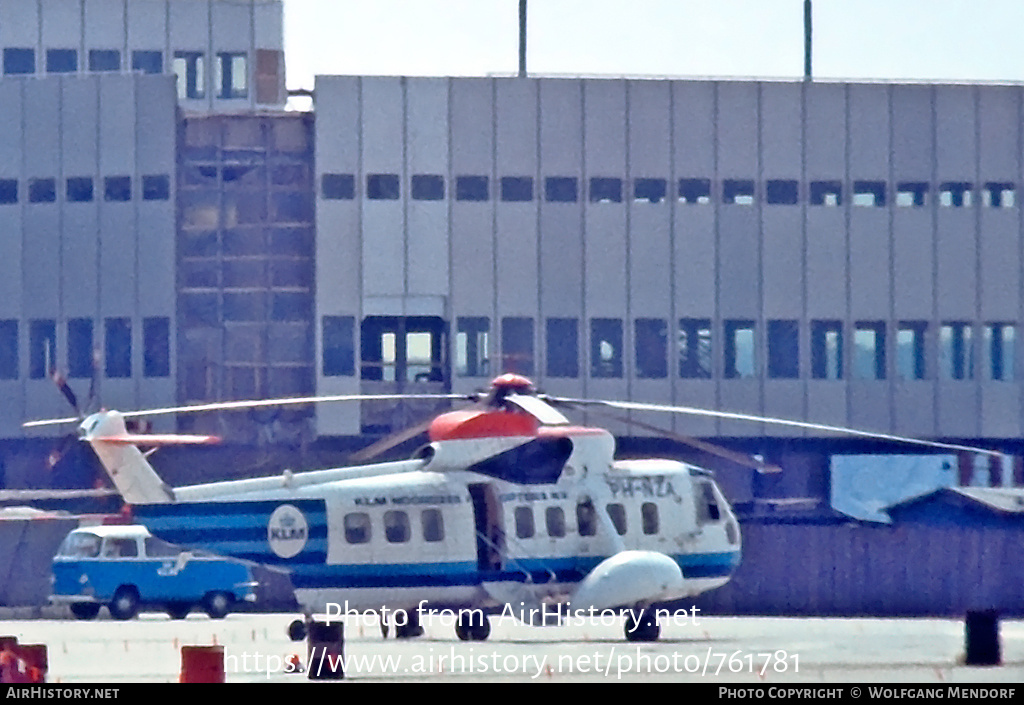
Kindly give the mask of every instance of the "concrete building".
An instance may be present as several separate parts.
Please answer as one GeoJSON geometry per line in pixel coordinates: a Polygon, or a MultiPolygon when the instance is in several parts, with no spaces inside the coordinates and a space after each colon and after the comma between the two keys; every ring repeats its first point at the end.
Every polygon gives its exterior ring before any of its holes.
{"type": "MultiPolygon", "coordinates": [[[[456,391],[470,391],[501,370],[522,371],[553,394],[687,404],[930,437],[1015,442],[1021,432],[1020,362],[1014,353],[1021,308],[1021,86],[869,83],[511,78],[466,79],[319,77],[316,87],[317,169],[320,188],[317,215],[317,313],[322,317],[318,390],[331,393],[376,389],[383,374],[397,388],[430,385],[435,377],[456,391]],[[443,340],[429,361],[411,359],[414,346],[424,358],[425,336],[443,340]]],[[[792,429],[679,417],[674,428],[696,436],[793,438],[792,429]]],[[[353,433],[359,420],[336,413],[318,418],[322,433],[353,433]]]]}
{"type": "Polygon", "coordinates": [[[19,425],[27,418],[65,414],[69,409],[48,378],[53,369],[69,376],[84,405],[96,349],[101,366],[97,395],[106,406],[128,407],[173,404],[178,397],[177,230],[178,130],[185,117],[284,108],[282,3],[175,0],[0,0],[0,229],[5,234],[0,245],[0,374],[0,433],[7,438],[24,437],[19,425]]]}
{"type": "MultiPolygon", "coordinates": [[[[0,272],[0,437],[23,439],[22,420],[67,413],[47,376],[51,369],[67,372],[81,397],[90,384],[92,348],[101,350],[100,394],[104,405],[125,408],[253,397],[370,392],[472,392],[503,371],[526,373],[545,391],[570,396],[683,404],[1020,449],[1023,364],[1015,351],[1022,310],[1022,86],[662,79],[317,77],[314,113],[285,112],[281,0],[0,0],[0,272]]],[[[833,440],[786,428],[708,419],[633,414],[633,419],[771,454],[812,452],[811,463],[826,469],[833,440]]],[[[431,406],[367,404],[319,409],[302,424],[321,437],[396,429],[429,413],[431,406]]],[[[595,415],[588,419],[625,436],[658,433],[595,415]]],[[[235,440],[251,440],[257,418],[227,423],[235,440]]]]}

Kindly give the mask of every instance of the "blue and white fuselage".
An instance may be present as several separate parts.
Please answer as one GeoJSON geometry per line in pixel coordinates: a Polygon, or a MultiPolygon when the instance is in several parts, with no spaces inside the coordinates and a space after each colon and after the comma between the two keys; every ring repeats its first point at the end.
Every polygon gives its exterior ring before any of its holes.
{"type": "Polygon", "coordinates": [[[677,461],[661,459],[614,461],[614,439],[604,430],[566,425],[541,426],[529,415],[506,411],[453,412],[438,418],[431,430],[432,443],[412,460],[174,488],[166,488],[135,446],[103,440],[123,433],[123,420],[113,411],[87,418],[82,430],[138,519],[155,534],[171,542],[289,569],[299,603],[310,613],[324,613],[330,603],[357,610],[412,610],[425,603],[433,607],[468,607],[496,611],[507,605],[571,604],[575,609],[646,607],[695,595],[725,584],[740,561],[740,533],[731,509],[708,472],[677,461]]]}

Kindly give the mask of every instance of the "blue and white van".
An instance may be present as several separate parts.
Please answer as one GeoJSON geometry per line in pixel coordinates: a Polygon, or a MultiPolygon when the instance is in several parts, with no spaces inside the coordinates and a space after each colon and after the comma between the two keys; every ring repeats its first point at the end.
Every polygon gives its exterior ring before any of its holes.
{"type": "Polygon", "coordinates": [[[239,603],[256,601],[256,584],[251,567],[244,562],[201,552],[190,552],[152,536],[146,527],[139,525],[103,525],[77,528],[65,538],[52,562],[52,603],[68,605],[76,618],[85,619],[95,618],[103,604],[107,606],[112,617],[122,620],[132,619],[142,609],[165,611],[174,619],[182,619],[195,607],[200,606],[212,619],[222,618],[239,603]]]}

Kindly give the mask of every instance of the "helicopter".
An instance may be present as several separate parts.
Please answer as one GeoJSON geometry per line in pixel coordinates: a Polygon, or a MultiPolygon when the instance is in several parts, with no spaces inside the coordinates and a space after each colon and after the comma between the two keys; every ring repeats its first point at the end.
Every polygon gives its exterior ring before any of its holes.
{"type": "MultiPolygon", "coordinates": [[[[214,435],[132,433],[129,428],[139,416],[322,402],[406,398],[410,395],[354,395],[214,403],[134,412],[100,411],[81,419],[77,433],[92,449],[136,519],[167,542],[287,569],[304,614],[335,616],[370,613],[393,616],[396,637],[420,635],[424,616],[450,610],[458,639],[484,641],[490,634],[489,614],[509,615],[533,624],[612,613],[625,615],[624,636],[629,641],[656,641],[671,605],[726,584],[741,562],[742,542],[739,521],[710,470],[668,458],[615,460],[615,440],[607,430],[572,424],[559,408],[602,407],[621,410],[654,411],[764,422],[963,451],[993,453],[978,448],[796,421],[689,407],[555,397],[539,393],[528,378],[509,373],[497,377],[481,395],[416,395],[473,402],[468,408],[442,413],[428,423],[428,442],[409,459],[176,487],[164,483],[139,446],[216,443],[214,435]]],[[[25,423],[27,427],[80,421],[76,417],[25,423]]],[[[288,630],[294,640],[305,637],[304,625],[297,620],[288,630]]],[[[124,586],[122,599],[131,599],[131,586],[124,586]]]]}

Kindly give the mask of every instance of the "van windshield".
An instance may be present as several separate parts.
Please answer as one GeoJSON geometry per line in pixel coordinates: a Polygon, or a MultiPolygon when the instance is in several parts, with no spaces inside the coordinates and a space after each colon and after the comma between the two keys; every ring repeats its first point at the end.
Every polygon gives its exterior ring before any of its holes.
{"type": "Polygon", "coordinates": [[[100,537],[94,534],[85,532],[75,532],[68,535],[63,542],[58,552],[58,556],[72,558],[91,558],[99,556],[101,541],[100,537]]]}

